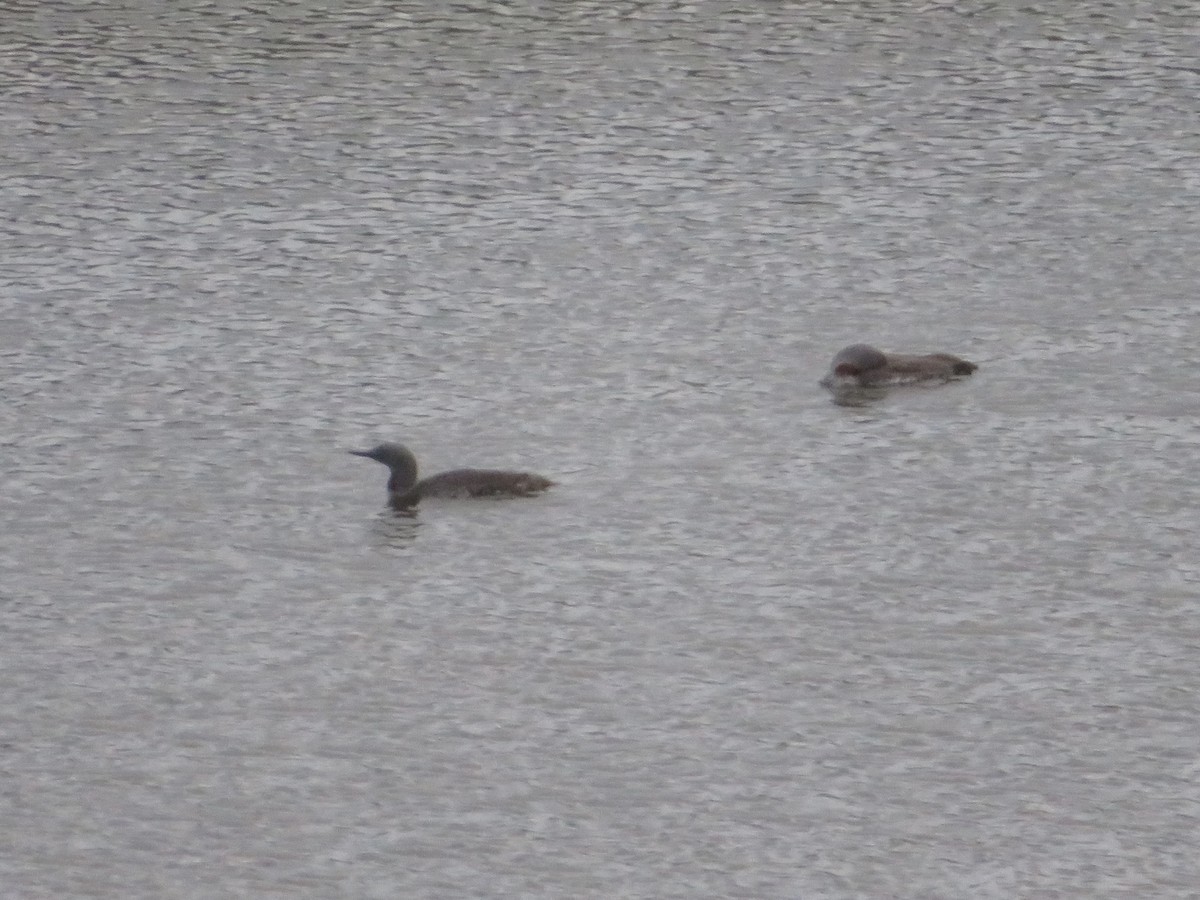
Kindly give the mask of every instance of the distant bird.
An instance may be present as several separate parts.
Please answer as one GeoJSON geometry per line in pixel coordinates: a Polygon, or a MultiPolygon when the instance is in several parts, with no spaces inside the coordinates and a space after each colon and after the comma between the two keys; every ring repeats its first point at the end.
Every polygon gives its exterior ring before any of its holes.
{"type": "Polygon", "coordinates": [[[871,345],[857,344],[846,347],[835,355],[828,373],[821,381],[821,385],[833,391],[841,387],[882,387],[887,385],[930,381],[948,381],[971,374],[977,370],[978,365],[949,354],[939,353],[919,355],[884,353],[871,345]]]}
{"type": "Polygon", "coordinates": [[[404,446],[396,443],[382,443],[369,451],[350,450],[350,454],[371,459],[388,466],[391,474],[387,484],[389,505],[398,510],[409,510],[425,497],[460,498],[497,497],[525,497],[537,495],[556,483],[537,474],[497,470],[459,469],[443,472],[418,481],[418,465],[414,454],[404,446]]]}

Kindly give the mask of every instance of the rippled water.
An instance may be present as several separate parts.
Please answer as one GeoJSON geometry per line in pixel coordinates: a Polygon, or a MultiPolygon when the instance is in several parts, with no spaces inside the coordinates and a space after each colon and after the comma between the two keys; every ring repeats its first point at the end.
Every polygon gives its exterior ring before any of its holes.
{"type": "Polygon", "coordinates": [[[1192,3],[1045,3],[1035,11],[967,1],[943,4],[376,3],[321,5],[9,3],[0,21],[4,264],[0,265],[0,430],[6,498],[0,509],[4,823],[0,878],[14,896],[1079,897],[1191,897],[1197,884],[1198,530],[1200,63],[1192,3]],[[383,508],[383,469],[343,451],[385,439],[406,441],[430,471],[466,465],[530,468],[562,483],[537,501],[427,504],[410,520],[383,508]],[[891,349],[953,351],[982,365],[975,378],[936,389],[900,389],[863,408],[836,407],[816,383],[838,347],[863,339],[891,349]]]}

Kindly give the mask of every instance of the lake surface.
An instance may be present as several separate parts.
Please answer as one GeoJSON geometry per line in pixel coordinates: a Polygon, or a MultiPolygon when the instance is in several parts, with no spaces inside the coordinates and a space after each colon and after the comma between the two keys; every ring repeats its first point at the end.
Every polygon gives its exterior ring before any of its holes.
{"type": "Polygon", "coordinates": [[[13,897],[912,897],[1194,897],[1200,824],[1200,556],[1200,382],[1200,30],[1193,3],[1047,2],[1035,12],[989,3],[768,3],[232,4],[11,2],[0,16],[1,231],[0,588],[3,819],[0,882],[13,897]],[[428,473],[461,466],[533,469],[561,483],[536,501],[427,503],[410,519],[384,508],[384,469],[344,451],[387,439],[408,443],[428,473]],[[974,378],[844,408],[816,385],[837,348],[861,340],[899,351],[948,350],[981,364],[974,378]]]}

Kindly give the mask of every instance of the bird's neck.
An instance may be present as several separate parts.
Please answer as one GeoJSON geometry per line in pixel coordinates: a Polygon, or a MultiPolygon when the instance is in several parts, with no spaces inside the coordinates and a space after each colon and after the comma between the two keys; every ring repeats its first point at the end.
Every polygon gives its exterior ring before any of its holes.
{"type": "Polygon", "coordinates": [[[407,492],[412,488],[416,481],[415,476],[410,472],[397,470],[393,470],[387,484],[388,491],[392,494],[403,494],[407,492]]]}

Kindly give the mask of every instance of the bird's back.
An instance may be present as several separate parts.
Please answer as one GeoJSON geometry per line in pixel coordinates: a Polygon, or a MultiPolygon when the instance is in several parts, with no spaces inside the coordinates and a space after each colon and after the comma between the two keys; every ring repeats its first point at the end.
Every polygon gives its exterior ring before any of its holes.
{"type": "Polygon", "coordinates": [[[505,496],[521,497],[534,495],[551,487],[554,482],[542,476],[530,473],[496,470],[472,469],[457,469],[440,473],[421,480],[413,490],[421,497],[472,497],[505,496]]]}

